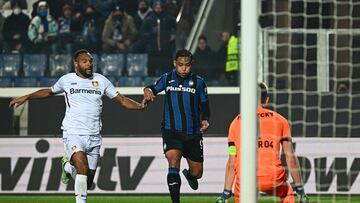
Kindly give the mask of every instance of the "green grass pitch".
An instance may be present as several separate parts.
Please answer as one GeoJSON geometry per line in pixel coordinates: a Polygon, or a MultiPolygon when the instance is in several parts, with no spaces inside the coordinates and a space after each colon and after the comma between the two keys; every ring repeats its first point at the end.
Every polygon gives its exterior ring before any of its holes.
{"type": "MultiPolygon", "coordinates": [[[[88,196],[88,203],[150,203],[170,203],[170,198],[166,195],[98,195],[94,194],[88,196]]],[[[73,195],[0,195],[0,203],[66,203],[71,203],[75,202],[73,195]]],[[[337,196],[328,195],[324,196],[310,196],[310,202],[315,203],[351,203],[360,202],[360,196],[337,196]]],[[[213,195],[184,195],[180,198],[182,203],[209,203],[214,202],[217,196],[213,195]]],[[[261,197],[258,203],[272,203],[279,202],[279,200],[275,198],[267,197],[261,197]]],[[[233,198],[229,203],[234,203],[233,198]]]]}

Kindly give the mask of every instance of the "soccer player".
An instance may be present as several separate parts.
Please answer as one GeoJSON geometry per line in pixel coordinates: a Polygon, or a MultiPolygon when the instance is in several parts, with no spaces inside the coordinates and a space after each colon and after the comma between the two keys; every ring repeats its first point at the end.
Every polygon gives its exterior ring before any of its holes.
{"type": "MultiPolygon", "coordinates": [[[[279,114],[271,110],[264,108],[263,104],[268,103],[269,99],[267,95],[268,91],[267,86],[263,83],[258,83],[259,95],[259,99],[261,103],[257,109],[259,125],[259,135],[257,142],[257,189],[269,195],[275,195],[280,197],[282,203],[295,203],[293,187],[288,183],[285,170],[281,163],[279,157],[280,144],[286,157],[286,162],[295,185],[294,189],[300,198],[300,203],[309,202],[304,190],[300,173],[298,161],[293,150],[290,129],[287,120],[279,114]]],[[[235,202],[240,203],[240,164],[239,160],[241,141],[241,117],[239,114],[232,122],[229,129],[228,140],[228,151],[229,155],[225,171],[225,181],[223,193],[216,199],[216,203],[220,203],[224,202],[231,197],[232,189],[235,177],[236,177],[234,189],[235,202]]]]}
{"type": "Polygon", "coordinates": [[[101,127],[102,96],[105,95],[117,103],[128,109],[133,109],[142,110],[146,105],[144,102],[140,103],[134,101],[122,95],[117,91],[109,80],[102,75],[97,73],[93,73],[93,58],[87,50],[79,50],[74,54],[73,61],[76,70],[75,73],[69,73],[61,77],[51,88],[41,89],[35,92],[15,99],[10,102],[9,107],[16,107],[28,100],[35,99],[44,99],[59,93],[64,93],[66,108],[65,116],[62,123],[63,139],[66,156],[62,160],[62,166],[63,170],[62,177],[62,182],[67,184],[71,176],[75,181],[75,194],[77,203],[86,203],[87,191],[92,185],[99,157],[100,148],[102,141],[100,133],[101,127]]]}
{"type": "Polygon", "coordinates": [[[165,99],[163,115],[162,128],[163,150],[168,162],[168,170],[167,181],[170,194],[173,203],[180,203],[180,191],[181,181],[179,173],[180,167],[180,161],[182,157],[186,158],[189,168],[182,171],[192,189],[197,190],[198,186],[198,179],[202,177],[203,169],[203,151],[202,134],[208,129],[210,112],[206,85],[203,79],[191,71],[193,59],[192,53],[184,49],[177,51],[173,62],[175,69],[162,75],[155,83],[144,88],[144,99],[151,102],[159,92],[165,90],[165,99]]]}

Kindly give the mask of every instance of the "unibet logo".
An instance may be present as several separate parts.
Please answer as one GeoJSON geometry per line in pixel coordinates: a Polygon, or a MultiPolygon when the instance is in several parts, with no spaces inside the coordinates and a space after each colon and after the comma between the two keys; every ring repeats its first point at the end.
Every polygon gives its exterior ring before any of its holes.
{"type": "Polygon", "coordinates": [[[195,94],[196,90],[195,88],[185,87],[184,87],[181,85],[179,85],[179,87],[168,86],[166,87],[166,91],[170,91],[183,92],[187,92],[195,94]]]}

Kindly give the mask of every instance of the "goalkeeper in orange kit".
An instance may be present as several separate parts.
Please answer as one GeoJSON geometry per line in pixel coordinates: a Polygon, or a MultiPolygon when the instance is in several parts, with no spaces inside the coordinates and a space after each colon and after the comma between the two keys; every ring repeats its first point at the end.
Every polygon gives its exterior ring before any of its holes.
{"type": "MultiPolygon", "coordinates": [[[[258,108],[257,112],[259,123],[259,131],[260,135],[257,141],[257,189],[269,195],[275,195],[279,197],[282,203],[295,203],[294,190],[298,194],[300,203],[306,203],[309,201],[302,184],[298,161],[293,150],[290,130],[287,120],[279,114],[263,107],[263,104],[268,103],[267,91],[267,86],[263,83],[258,83],[259,95],[261,103],[258,108]],[[289,183],[288,184],[286,173],[279,158],[280,144],[286,157],[286,162],[295,185],[293,189],[289,183]]],[[[241,118],[239,114],[232,122],[229,129],[228,140],[228,148],[229,156],[225,172],[225,181],[223,193],[216,199],[216,203],[220,203],[224,202],[232,196],[232,191],[234,180],[235,180],[234,192],[235,202],[240,203],[240,163],[239,161],[241,141],[241,118]]]]}

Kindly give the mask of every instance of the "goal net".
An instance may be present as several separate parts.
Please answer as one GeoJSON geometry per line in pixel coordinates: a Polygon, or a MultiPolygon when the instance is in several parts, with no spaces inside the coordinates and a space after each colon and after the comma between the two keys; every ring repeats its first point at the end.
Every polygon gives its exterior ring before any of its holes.
{"type": "Polygon", "coordinates": [[[269,86],[271,102],[270,106],[289,120],[296,147],[302,169],[302,174],[305,184],[305,191],[315,195],[311,202],[337,202],[341,200],[348,202],[356,202],[355,198],[360,197],[360,180],[358,176],[360,169],[360,159],[356,145],[360,143],[358,139],[360,135],[360,0],[310,0],[304,1],[294,0],[290,1],[280,0],[262,0],[260,6],[260,28],[259,65],[260,69],[259,80],[265,81],[269,86]]]}

